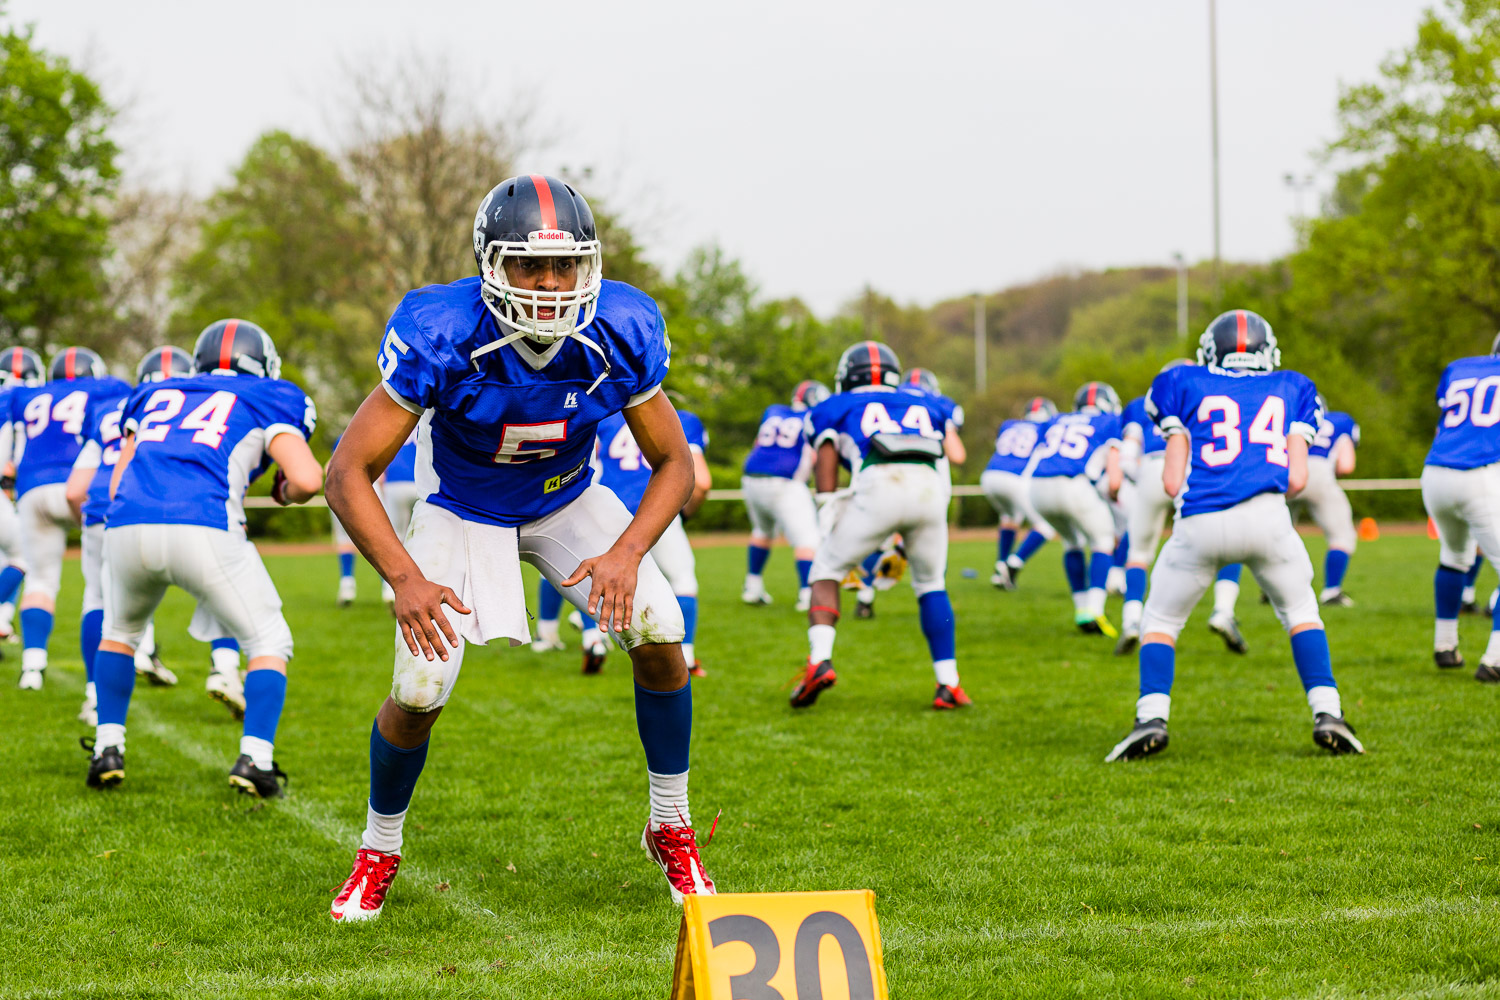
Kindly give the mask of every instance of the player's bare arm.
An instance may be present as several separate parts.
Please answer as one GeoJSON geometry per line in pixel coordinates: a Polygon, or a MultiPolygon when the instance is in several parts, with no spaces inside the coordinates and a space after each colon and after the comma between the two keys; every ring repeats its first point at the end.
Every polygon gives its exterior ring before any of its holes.
{"type": "Polygon", "coordinates": [[[831,493],[838,489],[839,462],[837,449],[832,441],[823,441],[818,448],[814,464],[813,473],[815,491],[820,494],[831,493]]]}
{"type": "Polygon", "coordinates": [[[1106,463],[1106,477],[1109,496],[1111,500],[1117,499],[1123,482],[1123,471],[1119,447],[1110,447],[1107,454],[1106,463]]]}
{"type": "Polygon", "coordinates": [[[126,432],[121,438],[120,453],[112,473],[109,486],[109,494],[112,499],[116,496],[121,479],[135,453],[136,441],[134,432],[126,432]]]}
{"type": "Polygon", "coordinates": [[[1308,440],[1300,434],[1291,434],[1287,439],[1288,471],[1288,485],[1287,498],[1295,498],[1305,488],[1307,481],[1307,466],[1308,440]]]}
{"type": "Polygon", "coordinates": [[[949,426],[946,431],[944,442],[944,449],[945,457],[952,463],[961,465],[966,461],[967,453],[964,445],[955,427],[949,426]]]}
{"type": "Polygon", "coordinates": [[[1335,469],[1336,475],[1342,477],[1350,475],[1355,471],[1356,461],[1356,455],[1354,445],[1348,437],[1342,437],[1336,445],[1334,452],[1335,469]]]}
{"type": "Polygon", "coordinates": [[[358,549],[395,591],[394,611],[402,637],[413,655],[448,660],[448,648],[457,648],[459,641],[440,606],[446,604],[461,614],[471,613],[451,589],[427,581],[397,536],[373,486],[421,418],[395,402],[383,387],[377,387],[363,402],[345,432],[327,470],[326,494],[328,501],[358,549]]]}
{"type": "Polygon", "coordinates": [[[81,468],[75,467],[70,473],[66,483],[66,498],[70,509],[75,520],[82,524],[83,515],[82,509],[88,497],[89,489],[97,469],[90,467],[81,468]]]}
{"type": "Polygon", "coordinates": [[[323,470],[305,440],[297,434],[282,433],[275,436],[267,445],[267,453],[278,466],[276,484],[273,490],[273,497],[282,506],[305,503],[317,494],[323,487],[323,470]]]}
{"type": "Polygon", "coordinates": [[[624,632],[632,618],[637,569],[642,559],[689,500],[694,487],[695,476],[693,456],[675,410],[662,392],[658,392],[645,402],[623,411],[624,418],[652,472],[635,517],[613,546],[601,556],[584,560],[572,576],[563,582],[563,587],[574,586],[586,578],[592,579],[587,611],[602,624],[612,622],[615,632],[624,632]]]}
{"type": "MultiPolygon", "coordinates": [[[[1185,480],[1190,448],[1189,438],[1185,433],[1178,432],[1169,434],[1165,448],[1163,470],[1163,489],[1169,497],[1177,497],[1185,480]]],[[[1303,453],[1305,464],[1305,441],[1303,453]]]]}
{"type": "Polygon", "coordinates": [[[694,478],[692,494],[682,511],[683,517],[690,517],[697,512],[705,501],[712,484],[711,474],[706,459],[700,451],[692,451],[694,478]]]}

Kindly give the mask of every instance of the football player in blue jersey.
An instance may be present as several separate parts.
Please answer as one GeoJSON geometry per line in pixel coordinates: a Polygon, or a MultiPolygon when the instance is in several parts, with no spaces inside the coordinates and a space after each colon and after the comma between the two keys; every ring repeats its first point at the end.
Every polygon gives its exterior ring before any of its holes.
{"type": "MultiPolygon", "coordinates": [[[[1440,668],[1457,668],[1465,663],[1459,651],[1457,621],[1467,572],[1481,554],[1500,567],[1500,422],[1500,338],[1497,334],[1489,355],[1461,358],[1446,366],[1435,395],[1442,413],[1421,477],[1423,501],[1439,535],[1440,553],[1434,583],[1436,614],[1433,657],[1440,668]]],[[[1474,675],[1482,682],[1500,682],[1500,618],[1497,614],[1488,644],[1474,675]]]]}
{"type": "Polygon", "coordinates": [[[1337,480],[1354,472],[1360,427],[1348,413],[1329,411],[1325,400],[1320,396],[1318,401],[1321,417],[1317,433],[1308,451],[1308,478],[1306,486],[1292,504],[1294,514],[1305,510],[1324,533],[1328,546],[1325,558],[1323,587],[1319,595],[1320,604],[1347,607],[1355,603],[1341,588],[1357,540],[1357,534],[1348,497],[1337,480]]]}
{"type": "Polygon", "coordinates": [[[1032,555],[1048,541],[1057,537],[1057,532],[1030,507],[1029,482],[1023,477],[1032,453],[1041,440],[1047,425],[1058,416],[1057,406],[1048,398],[1037,396],[1028,401],[1020,418],[1003,421],[997,430],[994,451],[980,479],[981,490],[1000,516],[997,559],[991,579],[992,585],[1004,590],[1014,590],[1020,572],[1032,555]],[[1030,531],[1017,550],[1014,542],[1022,524],[1029,525],[1030,531]]]}
{"type": "MultiPolygon", "coordinates": [[[[902,374],[902,384],[905,388],[927,394],[940,402],[948,414],[944,424],[943,456],[938,460],[937,469],[947,489],[947,498],[951,499],[951,463],[963,464],[968,456],[960,436],[964,418],[962,407],[941,393],[940,384],[936,374],[926,368],[912,367],[902,374]]],[[[857,571],[858,583],[855,608],[855,618],[868,619],[874,616],[874,603],[877,590],[893,588],[905,574],[907,562],[899,535],[893,535],[866,558],[857,571]]]]}
{"type": "MultiPolygon", "coordinates": [[[[1126,583],[1117,655],[1128,655],[1138,645],[1149,571],[1169,513],[1175,502],[1164,490],[1162,476],[1166,439],[1146,411],[1144,395],[1128,403],[1122,415],[1122,466],[1126,476],[1134,485],[1129,508],[1126,583]]],[[[1249,649],[1238,627],[1236,612],[1241,566],[1235,563],[1221,568],[1213,586],[1213,608],[1208,624],[1210,629],[1220,635],[1229,650],[1242,655],[1249,649]]],[[[1179,358],[1162,367],[1162,371],[1193,362],[1179,358]]]]}
{"type": "Polygon", "coordinates": [[[784,536],[793,550],[799,586],[795,610],[805,612],[810,604],[809,574],[818,540],[816,508],[807,485],[811,473],[814,453],[803,434],[804,413],[832,395],[826,386],[814,380],[804,380],[795,387],[790,404],[772,404],[763,413],[754,446],[744,462],[741,486],[751,526],[747,572],[741,594],[742,602],[754,605],[771,604],[771,596],[765,591],[763,572],[776,536],[784,536]]]}
{"type": "Polygon", "coordinates": [[[129,384],[108,374],[101,358],[88,348],[70,347],[60,351],[51,364],[49,382],[37,386],[13,388],[8,397],[8,420],[15,426],[13,437],[21,452],[14,464],[22,542],[27,568],[20,613],[24,648],[20,688],[41,689],[48,658],[48,649],[68,530],[75,524],[66,496],[66,482],[83,442],[83,436],[91,417],[130,392],[129,384]]]}
{"type": "Polygon", "coordinates": [[[1087,634],[1117,635],[1105,615],[1106,587],[1116,541],[1114,519],[1108,502],[1118,496],[1123,480],[1119,454],[1121,406],[1116,391],[1104,382],[1088,382],[1075,392],[1074,412],[1058,416],[1046,428],[1041,443],[1034,449],[1025,470],[1032,509],[1059,533],[1065,545],[1064,564],[1073,598],[1075,626],[1087,634]],[[1086,562],[1085,550],[1091,553],[1086,562]]]}
{"type": "Polygon", "coordinates": [[[681,609],[664,575],[648,554],[693,494],[694,462],[682,425],[661,387],[670,363],[670,344],[660,312],[648,295],[601,276],[602,255],[591,212],[581,195],[562,181],[532,173],[505,180],[485,196],[476,215],[472,241],[479,275],[410,292],[392,314],[380,352],[381,385],[362,403],[330,465],[328,500],[363,554],[394,589],[399,636],[391,695],[379,710],[370,736],[371,776],[366,828],[351,873],[330,908],[335,920],[377,917],[400,861],[404,818],[427,752],[428,734],[454,687],[468,642],[530,640],[520,567],[523,559],[603,624],[632,655],[638,727],[646,757],[650,811],[640,844],[665,874],[673,899],[714,891],[700,861],[687,798],[691,697],[681,609]],[[614,492],[589,480],[598,423],[621,410],[651,474],[634,518],[614,492]],[[419,443],[417,478],[423,494],[414,511],[407,550],[396,537],[373,485],[415,427],[419,443]]]}
{"type": "Polygon", "coordinates": [[[142,382],[130,395],[121,417],[124,439],[111,476],[103,549],[105,571],[103,636],[94,658],[99,720],[94,741],[82,741],[91,752],[88,785],[106,789],[123,781],[126,719],[135,678],[134,649],[169,586],[177,585],[197,599],[200,609],[188,631],[199,639],[226,629],[243,647],[249,664],[243,685],[244,721],[238,757],[228,773],[231,787],[262,798],[279,796],[287,777],[273,758],[275,734],[284,703],[293,642],[276,589],[244,527],[243,495],[248,484],[275,462],[277,469],[271,495],[281,505],[307,502],[322,486],[322,469],[307,445],[317,420],[315,406],[297,385],[279,378],[280,359],[268,334],[253,323],[232,319],[210,324],[195,342],[194,376],[142,382]]]}
{"type": "Polygon", "coordinates": [[[1177,520],[1152,572],[1139,654],[1140,688],[1134,729],[1106,756],[1108,762],[1156,754],[1166,746],[1177,638],[1190,613],[1223,566],[1240,561],[1249,566],[1290,636],[1293,658],[1313,715],[1314,743],[1334,753],[1363,753],[1363,747],[1343,716],[1307,552],[1292,523],[1285,498],[1302,490],[1307,476],[1306,455],[1318,424],[1316,388],[1303,374],[1279,369],[1280,355],[1271,326],[1254,312],[1235,310],[1218,316],[1200,337],[1197,366],[1177,366],[1157,375],[1147,395],[1146,412],[1167,437],[1163,469],[1164,489],[1177,500],[1177,520]]]}
{"type": "MultiPolygon", "coordinates": [[[[380,483],[380,497],[397,537],[404,541],[419,493],[415,479],[415,470],[417,447],[415,429],[387,467],[380,483]]],[[[394,610],[394,590],[382,579],[382,600],[388,610],[394,610]]]]}
{"type": "MultiPolygon", "coordinates": [[[[26,568],[18,514],[9,493],[0,491],[0,553],[4,563],[0,570],[0,641],[14,642],[15,598],[24,579],[26,568]]],[[[15,388],[39,386],[45,378],[41,357],[27,347],[12,347],[0,352],[0,414],[9,413],[9,395],[15,388]]],[[[0,456],[10,456],[17,441],[16,425],[5,419],[0,421],[0,456]]],[[[0,459],[0,490],[13,490],[15,485],[15,464],[7,459],[0,459]]]]}
{"type": "Polygon", "coordinates": [[[950,410],[939,398],[901,385],[899,360],[888,345],[866,340],[846,349],[838,363],[835,394],[806,414],[806,436],[816,450],[814,481],[818,496],[820,539],[810,576],[813,593],[809,613],[809,656],[805,671],[789,698],[794,708],[806,708],[837,681],[832,659],[840,597],[840,580],[892,532],[901,533],[936,679],[933,707],[951,710],[971,703],[961,685],[956,661],[954,612],[944,585],[947,556],[947,506],[950,487],[938,471],[950,410]],[[850,470],[851,486],[838,490],[839,466],[850,470]]]}

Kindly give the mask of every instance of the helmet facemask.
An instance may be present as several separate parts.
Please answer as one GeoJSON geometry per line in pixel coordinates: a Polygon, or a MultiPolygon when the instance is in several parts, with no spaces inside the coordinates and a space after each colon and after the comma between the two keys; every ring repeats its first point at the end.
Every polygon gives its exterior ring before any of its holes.
{"type": "Polygon", "coordinates": [[[496,320],[515,334],[546,345],[579,333],[594,320],[602,278],[602,248],[599,240],[577,241],[572,234],[558,230],[539,230],[529,234],[528,242],[493,241],[479,250],[482,300],[496,320]],[[510,283],[504,267],[507,258],[574,258],[577,262],[577,276],[573,289],[565,291],[546,291],[521,288],[510,283]],[[539,313],[552,312],[550,318],[539,318],[539,313]]]}

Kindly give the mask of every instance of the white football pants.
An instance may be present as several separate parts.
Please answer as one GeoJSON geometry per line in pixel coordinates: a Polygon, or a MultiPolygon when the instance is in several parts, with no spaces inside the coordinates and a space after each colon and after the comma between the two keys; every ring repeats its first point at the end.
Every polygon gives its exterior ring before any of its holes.
{"type": "Polygon", "coordinates": [[[1025,523],[1049,540],[1054,539],[1058,533],[1031,506],[1028,480],[1019,474],[997,470],[986,470],[981,475],[980,483],[981,491],[1002,519],[1019,524],[1025,523]]]}
{"type": "Polygon", "coordinates": [[[1426,465],[1421,476],[1421,488],[1426,511],[1435,523],[1439,536],[1441,565],[1466,573],[1479,550],[1494,564],[1500,567],[1500,463],[1466,470],[1426,465]]]}
{"type": "Polygon", "coordinates": [[[859,473],[848,495],[829,502],[838,506],[831,514],[831,529],[818,545],[809,577],[810,582],[825,580],[842,581],[846,574],[878,548],[892,532],[901,532],[911,575],[912,586],[917,596],[944,589],[948,547],[947,509],[950,486],[934,466],[917,463],[885,463],[865,467],[859,473]]]}
{"type": "Polygon", "coordinates": [[[1109,502],[1101,496],[1096,486],[1086,476],[1060,477],[1031,478],[1029,496],[1033,509],[1057,531],[1067,550],[1087,549],[1094,552],[1111,553],[1115,546],[1115,525],[1109,502]]]}
{"type": "Polygon", "coordinates": [[[1324,534],[1329,548],[1353,553],[1357,542],[1357,533],[1352,515],[1352,509],[1346,494],[1338,483],[1333,460],[1325,458],[1310,457],[1307,461],[1307,483],[1305,489],[1290,503],[1294,512],[1306,511],[1324,534]]]}
{"type": "Polygon", "coordinates": [[[794,548],[812,549],[818,545],[817,511],[811,492],[805,484],[788,478],[756,475],[742,477],[741,484],[747,511],[752,526],[751,537],[756,543],[768,545],[780,534],[794,548]]]}

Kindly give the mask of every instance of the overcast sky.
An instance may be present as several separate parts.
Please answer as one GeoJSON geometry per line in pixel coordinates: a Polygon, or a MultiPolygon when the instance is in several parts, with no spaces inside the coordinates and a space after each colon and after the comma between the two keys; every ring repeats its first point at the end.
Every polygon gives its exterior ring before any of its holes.
{"type": "MultiPolygon", "coordinates": [[[[34,24],[40,45],[82,60],[132,112],[124,136],[136,174],[207,191],[224,179],[258,133],[277,126],[326,142],[331,95],[349,58],[396,58],[405,48],[440,57],[501,113],[529,93],[549,146],[526,170],[592,166],[595,188],[641,230],[655,259],[670,269],[693,244],[716,240],[738,257],[768,295],[798,295],[828,313],[868,283],[902,301],[926,303],[1071,267],[1165,263],[1176,250],[1195,260],[1212,255],[1207,0],[1108,0],[862,3],[495,3],[281,0],[242,4],[100,0],[9,0],[11,19],[34,24]]],[[[1289,248],[1295,197],[1282,178],[1315,170],[1314,153],[1333,135],[1339,86],[1372,79],[1385,56],[1410,44],[1426,0],[1218,0],[1224,256],[1242,260],[1266,259],[1289,248]]]]}

